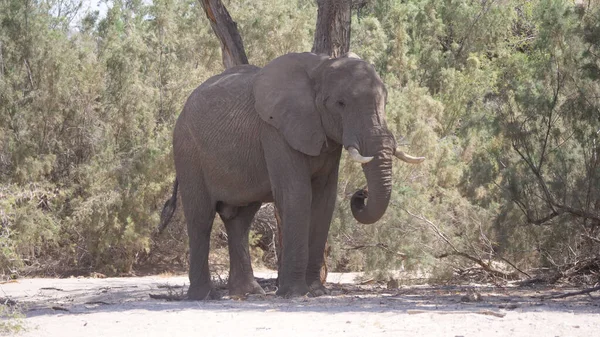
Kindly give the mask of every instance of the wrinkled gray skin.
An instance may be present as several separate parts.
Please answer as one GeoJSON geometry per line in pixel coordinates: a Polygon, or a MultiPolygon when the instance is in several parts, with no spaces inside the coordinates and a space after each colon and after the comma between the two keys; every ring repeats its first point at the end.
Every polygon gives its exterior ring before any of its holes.
{"type": "Polygon", "coordinates": [[[334,59],[309,53],[281,55],[263,68],[247,65],[234,67],[206,81],[191,94],[176,124],[174,132],[174,153],[176,173],[188,228],[190,251],[190,285],[187,296],[191,299],[209,299],[218,296],[211,284],[208,262],[210,234],[215,214],[219,213],[224,222],[228,236],[230,262],[229,291],[231,295],[262,294],[263,290],[254,280],[248,246],[248,234],[251,221],[262,203],[274,201],[281,213],[284,245],[277,295],[286,297],[327,294],[327,290],[320,281],[319,273],[336,197],[339,161],[343,148],[355,147],[364,156],[374,156],[373,160],[363,166],[368,185],[368,203],[366,191],[359,191],[352,197],[351,206],[354,217],[361,223],[374,223],[384,214],[390,198],[392,160],[396,147],[395,139],[386,127],[385,116],[386,88],[371,65],[352,56],[334,59]]]}

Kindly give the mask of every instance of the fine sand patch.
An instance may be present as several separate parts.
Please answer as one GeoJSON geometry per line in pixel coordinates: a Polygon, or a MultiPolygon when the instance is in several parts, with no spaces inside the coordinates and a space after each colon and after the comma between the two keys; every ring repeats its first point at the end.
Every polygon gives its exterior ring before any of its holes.
{"type": "MultiPolygon", "coordinates": [[[[383,285],[359,285],[353,282],[355,275],[331,273],[327,284],[333,295],[316,298],[282,299],[270,294],[239,299],[224,298],[217,301],[175,301],[151,299],[149,294],[176,295],[184,293],[188,282],[185,276],[160,276],[113,278],[24,279],[0,285],[0,297],[8,298],[23,306],[26,316],[24,323],[27,330],[19,336],[128,336],[297,336],[301,335],[322,336],[370,336],[375,335],[410,336],[596,336],[600,330],[600,294],[582,295],[559,299],[547,299],[550,295],[579,289],[492,287],[479,285],[461,286],[402,286],[394,288],[383,285]]],[[[275,277],[274,272],[263,272],[256,275],[264,278],[275,277]]]]}

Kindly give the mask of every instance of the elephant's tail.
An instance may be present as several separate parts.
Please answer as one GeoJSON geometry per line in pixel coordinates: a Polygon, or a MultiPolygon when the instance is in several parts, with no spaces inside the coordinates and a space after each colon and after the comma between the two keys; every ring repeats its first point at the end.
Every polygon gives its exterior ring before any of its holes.
{"type": "Polygon", "coordinates": [[[173,186],[173,192],[171,198],[164,203],[163,209],[161,213],[160,223],[158,229],[159,234],[163,232],[166,227],[169,223],[176,209],[177,203],[178,181],[176,177],[173,186]]]}

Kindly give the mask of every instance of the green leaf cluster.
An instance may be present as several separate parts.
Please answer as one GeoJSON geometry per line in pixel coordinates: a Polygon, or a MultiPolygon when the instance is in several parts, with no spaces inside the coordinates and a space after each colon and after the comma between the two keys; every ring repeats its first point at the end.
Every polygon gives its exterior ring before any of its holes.
{"type": "MultiPolygon", "coordinates": [[[[342,157],[337,204],[330,237],[332,270],[368,270],[415,269],[434,276],[448,276],[456,266],[467,268],[472,262],[447,253],[459,251],[491,264],[509,259],[521,267],[558,266],[599,253],[600,235],[600,6],[595,2],[548,0],[408,0],[369,0],[352,17],[351,50],[374,65],[388,87],[387,123],[406,152],[428,157],[422,165],[395,164],[393,195],[386,215],[374,226],[357,225],[349,209],[349,195],[366,184],[361,168],[342,157]]],[[[113,273],[127,272],[154,257],[153,252],[176,252],[175,261],[185,260],[186,242],[180,217],[163,247],[153,234],[163,202],[167,199],[174,175],[171,151],[171,133],[177,116],[190,92],[204,80],[222,70],[220,46],[197,0],[112,0],[106,15],[84,11],[79,1],[38,0],[34,1],[0,0],[0,267],[6,276],[28,267],[93,269],[113,273]]],[[[250,62],[259,66],[286,52],[311,50],[317,12],[315,1],[256,1],[234,0],[225,2],[242,35],[250,62]]]]}

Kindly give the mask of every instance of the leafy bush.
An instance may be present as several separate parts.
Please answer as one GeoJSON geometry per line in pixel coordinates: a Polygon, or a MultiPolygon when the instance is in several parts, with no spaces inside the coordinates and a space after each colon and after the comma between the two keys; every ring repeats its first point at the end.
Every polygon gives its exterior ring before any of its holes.
{"type": "MultiPolygon", "coordinates": [[[[596,3],[576,4],[559,0],[512,1],[402,1],[372,0],[353,15],[351,49],[376,66],[388,88],[387,122],[406,151],[428,157],[421,166],[395,165],[393,195],[387,214],[375,226],[358,225],[350,214],[348,196],[366,183],[360,167],[342,158],[337,206],[331,230],[331,264],[334,270],[380,270],[404,268],[447,276],[452,267],[467,268],[474,260],[464,259],[465,254],[487,263],[509,260],[522,267],[561,266],[598,253],[600,230],[600,161],[598,112],[600,108],[600,8],[596,3]]],[[[76,1],[0,1],[0,268],[5,276],[30,268],[50,271],[55,267],[123,273],[150,263],[185,266],[187,252],[185,230],[180,213],[164,237],[154,235],[160,209],[170,190],[174,174],[171,152],[171,134],[176,117],[190,92],[204,80],[222,70],[220,46],[197,0],[114,1],[105,18],[89,12],[76,24],[76,1]]],[[[241,32],[251,63],[261,65],[286,52],[311,50],[316,12],[315,1],[234,1],[226,3],[241,32]]],[[[251,238],[258,246],[262,240],[258,235],[251,238]]]]}

